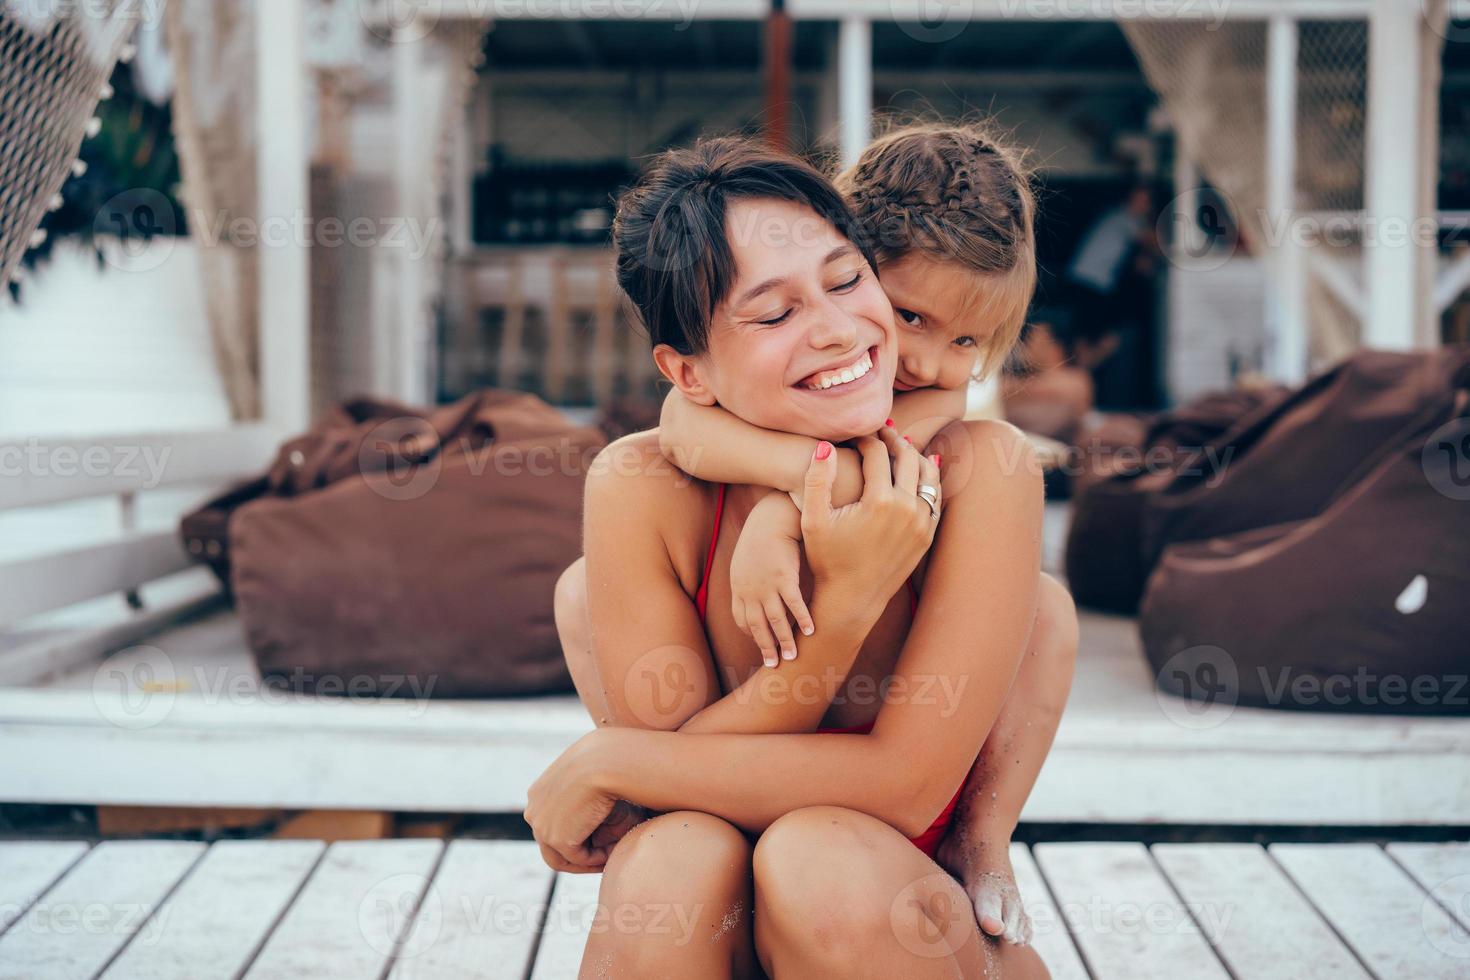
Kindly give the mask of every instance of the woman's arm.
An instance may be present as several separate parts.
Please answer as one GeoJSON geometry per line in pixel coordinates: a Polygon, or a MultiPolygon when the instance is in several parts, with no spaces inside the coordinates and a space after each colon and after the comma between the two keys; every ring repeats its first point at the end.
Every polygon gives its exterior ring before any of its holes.
{"type": "Polygon", "coordinates": [[[965,418],[968,394],[966,389],[924,388],[895,394],[892,413],[899,432],[910,439],[915,446],[923,449],[950,423],[965,418]]]}
{"type": "MultiPolygon", "coordinates": [[[[718,406],[698,405],[675,389],[670,391],[662,408],[659,431],[659,447],[667,459],[684,472],[707,482],[766,486],[792,493],[800,493],[807,468],[818,441],[810,437],[760,428],[745,421],[718,406]]],[[[861,464],[854,450],[839,450],[837,479],[833,492],[833,500],[841,506],[856,501],[862,493],[861,464]]]]}
{"type": "MultiPolygon", "coordinates": [[[[792,809],[815,804],[841,805],[869,813],[912,837],[929,826],[961,783],[998,714],[1028,640],[1035,609],[1043,496],[1040,471],[1022,435],[1004,422],[955,423],[938,437],[945,460],[945,512],[924,579],[924,595],[872,734],[866,735],[674,735],[602,728],[577,742],[533,786],[526,814],[543,844],[574,859],[587,856],[582,844],[612,801],[622,797],[656,809],[698,808],[756,832],[792,809]]],[[[861,601],[845,609],[843,595],[833,596],[818,618],[836,623],[865,612],[861,601]]],[[[810,559],[817,564],[811,528],[803,525],[810,559]]]]}

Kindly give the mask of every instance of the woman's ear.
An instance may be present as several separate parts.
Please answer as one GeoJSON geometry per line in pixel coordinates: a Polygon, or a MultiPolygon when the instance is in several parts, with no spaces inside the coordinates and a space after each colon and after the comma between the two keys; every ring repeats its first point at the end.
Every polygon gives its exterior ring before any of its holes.
{"type": "Polygon", "coordinates": [[[654,359],[661,373],[688,399],[697,404],[712,406],[716,404],[716,398],[705,382],[705,373],[707,366],[701,356],[682,354],[668,344],[659,344],[653,348],[654,359]]]}

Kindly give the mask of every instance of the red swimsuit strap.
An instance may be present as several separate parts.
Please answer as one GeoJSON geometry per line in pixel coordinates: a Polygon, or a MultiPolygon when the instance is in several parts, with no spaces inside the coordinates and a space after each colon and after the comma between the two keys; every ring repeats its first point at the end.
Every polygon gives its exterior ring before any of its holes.
{"type": "MultiPolygon", "coordinates": [[[[705,621],[707,609],[709,583],[715,557],[719,536],[727,485],[720,483],[717,495],[717,500],[712,533],[703,569],[701,581],[696,594],[696,607],[701,621],[705,621]]],[[[910,596],[911,614],[916,613],[919,605],[919,594],[911,576],[906,582],[910,596]]]]}
{"type": "Polygon", "coordinates": [[[701,621],[705,620],[707,607],[709,583],[718,541],[727,486],[720,483],[718,491],[716,509],[714,517],[713,529],[705,562],[701,582],[695,597],[697,610],[701,621]]]}

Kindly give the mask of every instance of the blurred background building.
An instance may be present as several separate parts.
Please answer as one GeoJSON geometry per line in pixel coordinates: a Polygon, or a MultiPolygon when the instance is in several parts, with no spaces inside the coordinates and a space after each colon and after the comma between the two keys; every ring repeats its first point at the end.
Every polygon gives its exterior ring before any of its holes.
{"type": "Polygon", "coordinates": [[[888,114],[986,117],[1029,149],[1041,190],[1041,288],[1032,318],[1064,340],[1092,339],[1100,409],[1160,408],[1254,375],[1292,382],[1358,346],[1425,346],[1443,331],[1463,333],[1470,255],[1461,242],[1470,195],[1467,34],[1455,8],[1396,0],[1235,0],[1229,3],[975,2],[961,4],[650,0],[626,4],[453,0],[415,4],[314,0],[280,15],[301,27],[300,43],[258,47],[253,6],[176,0],[140,18],[137,58],[115,70],[99,136],[83,145],[92,172],[68,182],[39,266],[4,313],[0,431],[23,435],[76,427],[63,416],[103,411],[95,382],[116,368],[109,390],[149,377],[139,419],[179,424],[177,395],[192,393],[201,425],[260,415],[259,296],[301,309],[298,298],[260,282],[262,256],[308,287],[309,398],[293,424],[337,399],[368,390],[414,401],[449,400],[484,384],[533,390],[556,404],[591,407],[654,394],[652,365],[609,279],[607,241],[614,197],[652,153],[711,134],[757,132],[840,167],[888,114]],[[267,212],[257,192],[266,145],[299,127],[310,176],[298,221],[267,212]],[[1079,316],[1078,269],[1101,262],[1107,317],[1079,316]],[[1367,214],[1424,219],[1416,243],[1397,248],[1367,214]],[[110,351],[95,373],[50,356],[63,338],[70,350],[110,351]],[[260,71],[287,75],[281,103],[260,103],[260,71]],[[291,226],[290,248],[255,249],[253,236],[270,242],[272,222],[291,226]],[[175,334],[172,344],[137,341],[156,336],[162,318],[175,334]]]}

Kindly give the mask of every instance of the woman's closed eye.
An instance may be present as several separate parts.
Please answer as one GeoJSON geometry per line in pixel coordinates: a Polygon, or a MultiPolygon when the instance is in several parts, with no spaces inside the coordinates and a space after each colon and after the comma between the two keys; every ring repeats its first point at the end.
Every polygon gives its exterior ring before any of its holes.
{"type": "Polygon", "coordinates": [[[859,270],[846,280],[830,288],[832,292],[846,292],[852,290],[862,281],[863,277],[862,271],[859,270]]]}
{"type": "Polygon", "coordinates": [[[766,319],[760,319],[756,321],[759,325],[778,325],[789,317],[792,311],[790,307],[773,317],[766,319]]]}

